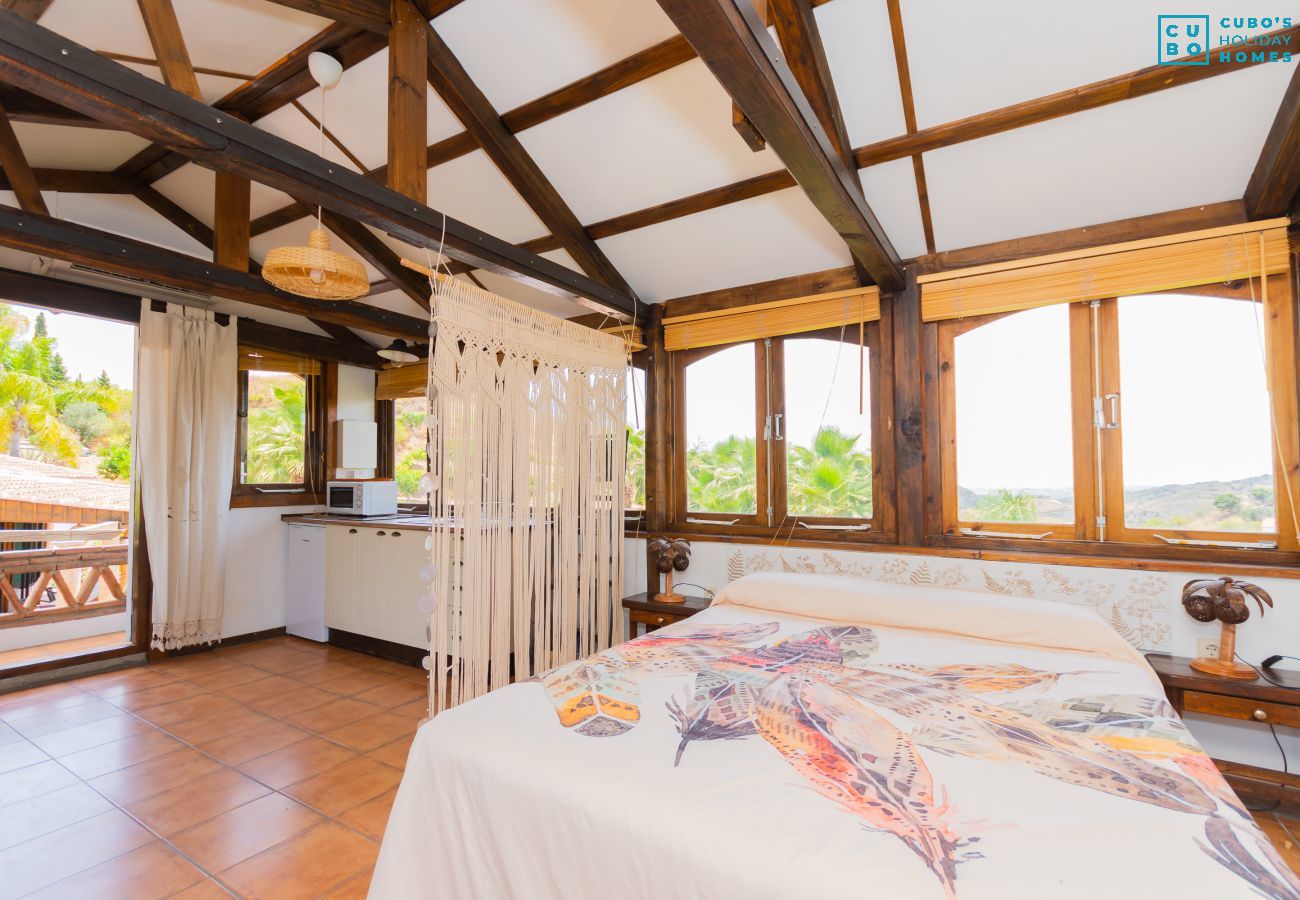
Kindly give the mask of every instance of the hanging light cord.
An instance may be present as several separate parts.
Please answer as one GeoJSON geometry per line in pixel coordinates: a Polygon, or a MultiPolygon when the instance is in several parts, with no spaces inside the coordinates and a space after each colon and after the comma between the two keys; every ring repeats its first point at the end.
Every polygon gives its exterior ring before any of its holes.
{"type": "MultiPolygon", "coordinates": [[[[324,148],[325,138],[324,134],[325,112],[325,98],[326,88],[324,84],[320,84],[320,97],[318,121],[318,156],[324,158],[324,148]]],[[[323,227],[322,222],[323,213],[322,206],[318,203],[317,219],[319,228],[323,227]]]]}

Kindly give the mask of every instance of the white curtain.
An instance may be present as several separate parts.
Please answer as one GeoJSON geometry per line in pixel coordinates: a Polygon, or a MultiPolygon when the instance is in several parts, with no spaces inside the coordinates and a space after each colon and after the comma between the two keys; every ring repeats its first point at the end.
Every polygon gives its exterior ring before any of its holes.
{"type": "Polygon", "coordinates": [[[621,339],[528,308],[456,280],[443,279],[434,292],[436,346],[429,363],[430,505],[432,517],[432,707],[435,711],[606,648],[622,639],[623,524],[627,356],[621,339]]]}
{"type": "Polygon", "coordinates": [[[148,554],[153,583],[152,612],[152,647],[170,650],[221,639],[228,516],[234,469],[237,393],[237,346],[235,317],[224,327],[215,322],[212,313],[169,304],[164,312],[154,312],[148,299],[142,302],[139,342],[136,444],[148,554]]]}

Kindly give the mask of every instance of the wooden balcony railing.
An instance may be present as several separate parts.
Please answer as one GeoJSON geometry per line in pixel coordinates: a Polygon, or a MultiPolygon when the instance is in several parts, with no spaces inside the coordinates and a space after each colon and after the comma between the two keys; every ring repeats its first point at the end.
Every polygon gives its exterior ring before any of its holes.
{"type": "Polygon", "coordinates": [[[47,543],[45,548],[0,551],[0,627],[122,612],[126,605],[125,585],[129,548],[117,523],[104,524],[71,530],[0,531],[0,546],[16,543],[47,543]],[[14,579],[22,575],[36,576],[28,579],[14,579]]]}

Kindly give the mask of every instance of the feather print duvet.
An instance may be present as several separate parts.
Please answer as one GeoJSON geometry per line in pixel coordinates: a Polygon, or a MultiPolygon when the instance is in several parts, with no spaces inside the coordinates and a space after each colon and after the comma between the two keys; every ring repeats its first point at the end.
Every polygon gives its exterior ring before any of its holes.
{"type": "Polygon", "coordinates": [[[1144,660],[1090,610],[822,576],[753,575],[729,585],[708,610],[682,622],[442,713],[417,733],[376,867],[371,898],[992,898],[1186,896],[1298,898],[1300,885],[1172,710],[1144,660]]]}

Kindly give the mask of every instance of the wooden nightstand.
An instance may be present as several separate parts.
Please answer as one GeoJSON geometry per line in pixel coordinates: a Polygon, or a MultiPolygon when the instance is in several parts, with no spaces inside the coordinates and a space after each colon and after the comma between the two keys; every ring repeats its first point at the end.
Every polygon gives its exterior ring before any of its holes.
{"type": "Polygon", "coordinates": [[[662,627],[687,618],[708,607],[710,602],[708,598],[687,597],[683,603],[669,603],[655,602],[646,592],[623,598],[622,606],[629,611],[630,625],[629,639],[638,636],[638,625],[645,625],[647,633],[662,627]]]}
{"type": "MultiPolygon", "coordinates": [[[[1146,659],[1160,679],[1170,703],[1180,715],[1189,713],[1290,727],[1300,727],[1300,673],[1278,669],[1270,670],[1270,677],[1286,686],[1278,686],[1262,679],[1254,682],[1235,681],[1203,674],[1190,668],[1190,659],[1161,653],[1147,653],[1146,659]]],[[[1250,804],[1270,805],[1279,800],[1286,807],[1300,806],[1300,777],[1273,770],[1215,759],[1216,764],[1239,795],[1250,804]]]]}

